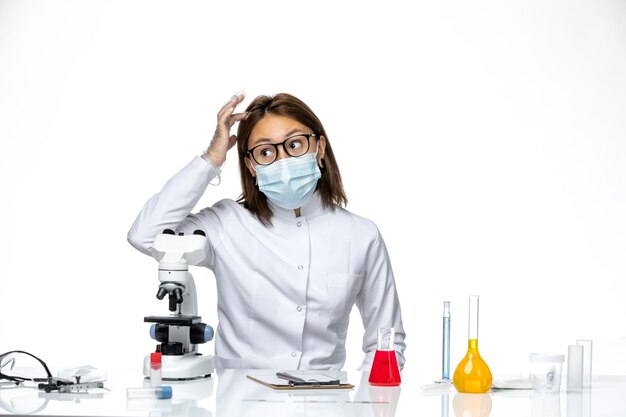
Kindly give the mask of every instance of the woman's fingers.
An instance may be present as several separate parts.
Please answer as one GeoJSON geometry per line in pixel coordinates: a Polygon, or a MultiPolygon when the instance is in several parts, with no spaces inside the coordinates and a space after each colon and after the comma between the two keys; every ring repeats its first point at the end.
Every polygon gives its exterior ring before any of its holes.
{"type": "Polygon", "coordinates": [[[226,123],[226,118],[232,114],[237,105],[243,101],[245,97],[245,94],[242,90],[231,97],[223,106],[218,113],[218,122],[226,123]]]}
{"type": "Polygon", "coordinates": [[[230,149],[236,144],[237,140],[237,136],[235,135],[231,135],[229,139],[228,145],[228,149],[230,149]]]}
{"type": "Polygon", "coordinates": [[[224,161],[226,157],[226,152],[234,146],[236,142],[236,136],[229,133],[234,124],[246,118],[249,113],[234,113],[235,109],[245,98],[245,93],[241,91],[231,97],[218,112],[217,119],[217,124],[215,133],[205,154],[216,166],[220,166],[224,161]]]}
{"type": "Polygon", "coordinates": [[[232,127],[235,123],[240,121],[246,119],[249,113],[245,112],[244,113],[240,113],[234,114],[229,117],[228,122],[229,127],[232,127]]]}

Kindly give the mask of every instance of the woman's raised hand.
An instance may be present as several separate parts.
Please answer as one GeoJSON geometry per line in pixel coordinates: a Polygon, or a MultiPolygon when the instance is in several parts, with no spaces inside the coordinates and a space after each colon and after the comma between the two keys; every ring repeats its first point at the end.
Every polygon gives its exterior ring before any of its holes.
{"type": "Polygon", "coordinates": [[[218,113],[216,130],[208,148],[202,156],[211,162],[216,167],[220,167],[225,161],[227,151],[233,147],[236,143],[237,137],[230,134],[230,130],[235,123],[246,118],[248,113],[234,113],[236,106],[240,104],[245,97],[244,91],[239,91],[224,105],[218,113]]]}

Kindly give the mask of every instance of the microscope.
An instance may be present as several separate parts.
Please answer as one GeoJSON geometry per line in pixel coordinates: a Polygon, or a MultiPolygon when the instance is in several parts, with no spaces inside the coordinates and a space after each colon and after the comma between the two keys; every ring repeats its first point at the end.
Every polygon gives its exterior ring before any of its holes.
{"type": "MultiPolygon", "coordinates": [[[[197,315],[197,299],[194,279],[188,271],[188,265],[197,265],[205,258],[207,241],[204,231],[197,230],[191,235],[176,234],[168,228],[161,234],[156,236],[151,251],[152,256],[159,262],[159,270],[158,274],[160,283],[156,297],[161,300],[168,296],[170,314],[166,316],[144,316],[144,322],[155,323],[150,326],[150,336],[159,342],[156,349],[162,353],[162,380],[186,380],[209,377],[214,371],[214,359],[212,355],[203,355],[198,352],[197,345],[212,340],[214,332],[212,327],[201,322],[201,317],[197,315]]],[[[143,370],[144,376],[150,376],[150,354],[144,358],[143,370]]]]}

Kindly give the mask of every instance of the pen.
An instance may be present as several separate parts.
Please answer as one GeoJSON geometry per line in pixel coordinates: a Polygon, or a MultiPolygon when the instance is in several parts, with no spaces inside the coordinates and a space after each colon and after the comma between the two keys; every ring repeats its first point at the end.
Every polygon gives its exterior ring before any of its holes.
{"type": "Polygon", "coordinates": [[[281,379],[287,380],[290,386],[294,387],[297,386],[309,386],[313,387],[320,386],[340,385],[340,379],[333,380],[333,379],[326,381],[320,381],[313,379],[305,380],[301,378],[290,374],[286,372],[277,372],[276,376],[281,379]]]}
{"type": "Polygon", "coordinates": [[[290,382],[293,382],[303,383],[307,382],[303,379],[285,372],[279,372],[275,374],[278,378],[286,380],[290,382]]]}

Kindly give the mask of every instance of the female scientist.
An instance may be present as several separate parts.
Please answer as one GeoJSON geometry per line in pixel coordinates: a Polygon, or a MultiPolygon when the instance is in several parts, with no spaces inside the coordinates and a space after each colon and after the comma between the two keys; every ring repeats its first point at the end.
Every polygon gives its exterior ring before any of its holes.
{"type": "Polygon", "coordinates": [[[216,278],[218,309],[218,322],[215,345],[216,368],[315,369],[342,369],[346,356],[345,343],[351,309],[356,302],[364,324],[363,350],[366,354],[360,369],[369,370],[375,353],[378,327],[395,327],[395,346],[399,365],[404,365],[405,336],[392,268],[384,242],[375,224],[342,208],[347,201],[331,146],[322,123],[307,105],[292,95],[260,96],[251,103],[244,113],[235,113],[235,107],[245,99],[243,93],[238,93],[218,112],[216,133],[202,157],[198,156],[166,183],[161,191],[147,201],[128,233],[129,243],[147,255],[155,236],[167,228],[188,234],[199,228],[207,234],[208,252],[202,265],[212,270],[216,278]],[[243,193],[238,200],[224,199],[194,214],[190,214],[212,180],[219,176],[228,150],[237,144],[243,193]],[[229,134],[235,122],[239,122],[237,136],[229,134]]]}

